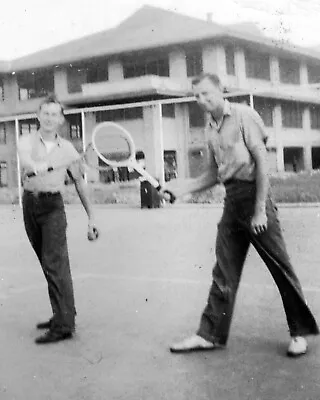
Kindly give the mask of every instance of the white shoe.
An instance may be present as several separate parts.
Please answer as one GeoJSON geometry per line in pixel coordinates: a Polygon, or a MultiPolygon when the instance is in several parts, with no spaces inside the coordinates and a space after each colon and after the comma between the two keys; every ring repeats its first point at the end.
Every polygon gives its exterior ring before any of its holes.
{"type": "Polygon", "coordinates": [[[291,357],[297,357],[303,355],[307,353],[308,347],[307,342],[305,338],[300,336],[296,336],[298,337],[292,337],[291,341],[288,348],[287,355],[291,357]]]}
{"type": "Polygon", "coordinates": [[[183,353],[195,351],[201,351],[212,350],[216,348],[217,346],[213,343],[197,335],[192,335],[192,336],[185,339],[184,340],[172,345],[169,350],[174,353],[183,353]]]}

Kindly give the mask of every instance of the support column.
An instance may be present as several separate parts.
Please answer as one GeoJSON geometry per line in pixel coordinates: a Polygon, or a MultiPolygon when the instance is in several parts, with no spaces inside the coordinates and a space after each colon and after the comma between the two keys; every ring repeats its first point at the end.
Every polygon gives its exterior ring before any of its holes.
{"type": "MultiPolygon", "coordinates": [[[[82,152],[85,152],[86,148],[86,133],[85,118],[85,114],[82,110],[81,115],[81,122],[82,140],[82,152]]],[[[85,172],[84,177],[85,183],[87,183],[87,172],[85,172]]]]}
{"type": "Polygon", "coordinates": [[[311,121],[310,112],[310,108],[306,106],[303,111],[302,118],[302,125],[304,132],[309,132],[311,128],[311,121]]]}
{"type": "Polygon", "coordinates": [[[276,150],[276,154],[277,168],[277,172],[284,172],[285,168],[284,167],[284,148],[282,144],[281,145],[277,145],[276,150]]]}
{"type": "Polygon", "coordinates": [[[308,71],[306,62],[302,61],[300,64],[300,84],[303,85],[308,85],[308,71]]]}
{"type": "Polygon", "coordinates": [[[311,171],[312,169],[312,149],[311,145],[306,145],[303,150],[304,164],[304,169],[307,171],[311,171]]]}
{"type": "Polygon", "coordinates": [[[205,72],[214,73],[218,75],[222,82],[225,81],[226,75],[226,64],[225,53],[224,49],[222,45],[206,45],[203,50],[203,68],[205,72]]]}
{"type": "Polygon", "coordinates": [[[245,60],[245,54],[242,48],[236,48],[235,55],[235,66],[236,74],[238,82],[238,86],[241,88],[245,88],[247,85],[246,69],[245,60]]]}
{"type": "Polygon", "coordinates": [[[188,123],[188,119],[187,104],[176,104],[176,113],[175,126],[178,137],[177,160],[177,166],[178,178],[185,178],[189,176],[188,159],[188,136],[187,132],[189,131],[188,123]]]}
{"type": "Polygon", "coordinates": [[[7,108],[11,110],[15,110],[19,102],[19,89],[16,75],[14,74],[13,74],[5,76],[3,84],[4,84],[4,103],[6,104],[7,108]]]}
{"type": "Polygon", "coordinates": [[[60,97],[64,97],[68,95],[68,87],[67,76],[67,72],[65,68],[55,68],[54,71],[54,90],[58,98],[60,97]]]}
{"type": "Polygon", "coordinates": [[[17,147],[19,139],[19,123],[18,119],[15,119],[15,146],[16,152],[17,172],[17,176],[18,194],[19,206],[22,207],[22,194],[21,179],[21,175],[20,160],[19,159],[17,147]]]}
{"type": "Polygon", "coordinates": [[[164,149],[163,142],[162,119],[162,109],[161,104],[158,104],[150,106],[144,107],[143,111],[144,119],[144,129],[145,139],[144,141],[145,145],[144,149],[146,170],[158,180],[161,185],[163,185],[165,181],[164,178],[164,149]]]}
{"type": "Polygon", "coordinates": [[[185,52],[182,50],[176,50],[169,53],[169,64],[170,78],[177,81],[181,81],[183,82],[187,81],[187,72],[186,59],[185,52]]]}
{"type": "Polygon", "coordinates": [[[280,84],[280,78],[279,63],[279,59],[275,55],[271,55],[270,58],[270,76],[272,85],[276,86],[280,84]]]}
{"type": "Polygon", "coordinates": [[[274,110],[274,130],[275,134],[274,136],[276,149],[277,169],[278,172],[283,172],[284,170],[284,160],[283,143],[281,135],[282,126],[281,115],[281,108],[280,104],[276,104],[274,110]]]}
{"type": "MultiPolygon", "coordinates": [[[[91,142],[93,129],[96,125],[96,113],[92,112],[85,112],[87,113],[83,113],[82,121],[83,125],[82,124],[83,130],[82,129],[83,136],[83,146],[86,148],[89,143],[91,142]]],[[[87,170],[86,177],[87,182],[99,182],[99,171],[95,169],[91,168],[87,170]]],[[[92,153],[92,157],[95,159],[89,161],[98,163],[98,158],[96,154],[92,153]]]]}
{"type": "Polygon", "coordinates": [[[120,81],[124,79],[122,62],[121,64],[120,61],[114,60],[108,62],[108,81],[111,82],[115,82],[120,81]]]}

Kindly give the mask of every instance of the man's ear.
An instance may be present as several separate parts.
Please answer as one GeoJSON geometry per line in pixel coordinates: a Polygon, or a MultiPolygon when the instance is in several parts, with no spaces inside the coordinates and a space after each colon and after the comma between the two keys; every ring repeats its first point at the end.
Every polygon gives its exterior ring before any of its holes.
{"type": "Polygon", "coordinates": [[[61,113],[60,120],[60,126],[62,126],[65,122],[65,118],[64,114],[61,113]]]}

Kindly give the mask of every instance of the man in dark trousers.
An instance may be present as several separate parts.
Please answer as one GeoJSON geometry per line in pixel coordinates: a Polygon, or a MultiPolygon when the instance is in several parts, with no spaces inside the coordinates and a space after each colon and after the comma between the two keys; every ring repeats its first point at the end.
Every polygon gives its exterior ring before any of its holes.
{"type": "Polygon", "coordinates": [[[216,242],[216,262],[213,272],[213,279],[206,306],[203,312],[198,330],[196,334],[172,345],[170,351],[177,353],[199,350],[212,350],[218,347],[224,347],[227,343],[238,286],[250,243],[254,246],[272,275],[281,295],[291,338],[287,354],[291,356],[299,356],[307,352],[307,343],[305,336],[320,333],[317,324],[305,301],[301,286],[289,259],[281,230],[276,208],[270,195],[268,176],[266,143],[267,137],[261,118],[250,106],[239,104],[231,104],[223,97],[223,89],[219,77],[214,74],[205,74],[193,80],[193,91],[199,105],[207,112],[208,120],[206,130],[209,152],[209,163],[207,171],[197,178],[183,181],[171,181],[164,187],[177,197],[190,193],[201,191],[220,183],[225,184],[226,194],[223,214],[219,224],[216,242]]]}
{"type": "Polygon", "coordinates": [[[64,120],[63,110],[62,106],[54,96],[50,96],[41,103],[38,111],[39,129],[36,133],[26,134],[21,137],[18,144],[18,149],[21,166],[24,191],[23,196],[23,215],[26,232],[33,248],[39,260],[48,284],[48,289],[53,315],[49,321],[37,325],[37,329],[48,329],[46,333],[35,340],[37,344],[50,343],[72,338],[75,328],[75,319],[76,311],[74,301],[73,283],[70,270],[66,232],[67,223],[63,200],[61,193],[64,188],[64,184],[67,172],[74,182],[78,194],[88,216],[88,240],[94,240],[97,236],[97,231],[94,225],[94,218],[92,209],[90,205],[83,180],[83,172],[78,153],[71,143],[58,135],[59,129],[64,120]],[[49,166],[66,166],[47,172],[49,166]]]}

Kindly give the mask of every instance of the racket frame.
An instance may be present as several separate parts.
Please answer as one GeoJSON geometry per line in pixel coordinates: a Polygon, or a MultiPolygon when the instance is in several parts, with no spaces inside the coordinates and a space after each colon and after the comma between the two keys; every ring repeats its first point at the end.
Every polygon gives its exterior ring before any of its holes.
{"type": "Polygon", "coordinates": [[[99,158],[109,165],[115,168],[120,167],[128,167],[134,169],[143,177],[154,187],[158,190],[160,190],[161,186],[158,181],[143,168],[136,160],[136,148],[133,140],[131,135],[124,127],[117,123],[110,121],[106,121],[97,125],[94,130],[92,134],[92,145],[99,158]],[[130,155],[126,160],[121,161],[117,161],[111,160],[105,157],[98,149],[96,144],[96,140],[97,132],[104,127],[111,127],[119,129],[121,131],[122,135],[127,141],[129,145],[130,155]]]}

